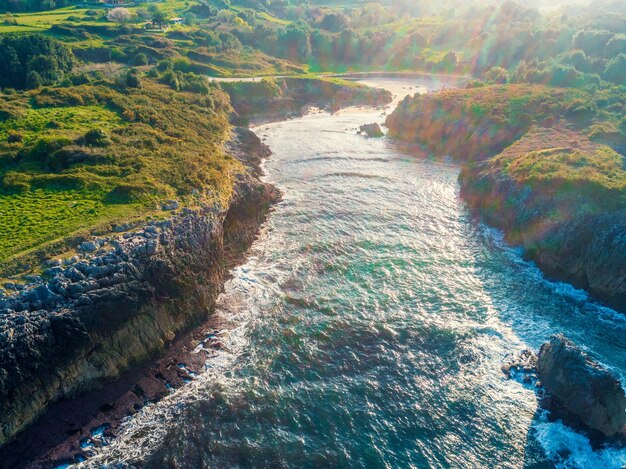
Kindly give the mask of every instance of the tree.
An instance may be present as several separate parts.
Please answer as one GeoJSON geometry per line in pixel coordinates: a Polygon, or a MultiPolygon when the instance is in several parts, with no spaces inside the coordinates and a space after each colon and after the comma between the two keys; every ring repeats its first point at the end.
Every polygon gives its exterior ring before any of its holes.
{"type": "Polygon", "coordinates": [[[344,14],[340,13],[330,13],[325,15],[323,19],[320,23],[320,28],[330,31],[334,32],[338,32],[343,30],[348,26],[349,20],[344,14]]]}
{"type": "Polygon", "coordinates": [[[74,56],[69,48],[58,40],[42,35],[20,35],[18,36],[6,36],[0,39],[0,87],[9,87],[21,89],[28,87],[36,87],[51,84],[62,78],[64,74],[71,71],[75,62],[74,56]]]}
{"type": "Polygon", "coordinates": [[[108,12],[107,17],[108,20],[119,24],[125,24],[131,21],[134,15],[131,12],[131,11],[125,8],[117,7],[119,8],[115,8],[108,12]]]}
{"type": "Polygon", "coordinates": [[[606,46],[609,40],[613,38],[613,33],[603,30],[598,31],[598,30],[589,31],[581,30],[575,34],[573,41],[574,47],[583,50],[588,56],[597,57],[602,57],[606,46]]]}
{"type": "Polygon", "coordinates": [[[196,22],[197,17],[194,13],[190,12],[189,12],[184,15],[184,24],[188,26],[191,26],[195,24],[196,22]]]}
{"type": "Polygon", "coordinates": [[[52,83],[60,79],[61,75],[57,62],[54,56],[38,55],[30,59],[27,65],[29,73],[36,72],[40,77],[43,83],[52,83]]]}
{"type": "Polygon", "coordinates": [[[301,19],[288,25],[283,32],[281,39],[283,46],[287,48],[287,54],[290,59],[305,60],[310,56],[312,51],[310,41],[311,29],[307,23],[301,19]]]}
{"type": "Polygon", "coordinates": [[[218,9],[214,6],[203,1],[198,4],[191,6],[190,11],[202,18],[209,18],[217,15],[218,9]]]}
{"type": "Polygon", "coordinates": [[[229,10],[223,9],[218,12],[216,16],[217,20],[222,23],[231,23],[237,15],[235,13],[229,10]]]}
{"type": "Polygon", "coordinates": [[[161,29],[162,29],[167,25],[168,19],[167,15],[163,12],[157,9],[157,10],[153,12],[152,18],[151,21],[154,27],[161,29]]]}
{"type": "Polygon", "coordinates": [[[604,74],[604,78],[616,84],[626,86],[626,54],[621,54],[616,57],[607,63],[606,68],[604,74]]]}

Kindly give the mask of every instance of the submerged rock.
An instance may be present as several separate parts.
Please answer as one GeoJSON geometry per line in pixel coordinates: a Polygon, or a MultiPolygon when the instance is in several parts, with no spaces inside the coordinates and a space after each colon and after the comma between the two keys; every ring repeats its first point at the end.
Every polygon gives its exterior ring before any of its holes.
{"type": "Polygon", "coordinates": [[[584,424],[601,432],[606,436],[610,436],[622,431],[626,425],[626,396],[619,380],[607,370],[592,360],[577,346],[562,335],[554,335],[550,341],[542,345],[538,355],[537,366],[539,377],[546,390],[560,399],[567,409],[581,419],[584,424]]]}
{"type": "Polygon", "coordinates": [[[379,124],[377,123],[373,123],[371,124],[367,124],[359,126],[359,131],[366,134],[369,138],[379,138],[385,136],[379,124]]]}

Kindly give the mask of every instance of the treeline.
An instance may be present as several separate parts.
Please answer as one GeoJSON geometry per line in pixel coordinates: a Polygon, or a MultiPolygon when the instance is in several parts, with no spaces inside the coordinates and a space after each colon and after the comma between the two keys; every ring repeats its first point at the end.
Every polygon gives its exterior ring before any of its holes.
{"type": "MultiPolygon", "coordinates": [[[[418,24],[406,32],[390,27],[375,27],[400,20],[397,12],[378,3],[342,10],[290,5],[289,14],[298,13],[298,18],[288,25],[279,27],[265,23],[254,24],[253,14],[244,27],[233,26],[232,31],[243,44],[298,62],[311,64],[323,69],[352,68],[379,68],[465,73],[485,78],[489,77],[570,86],[597,84],[604,80],[620,85],[626,84],[626,1],[623,10],[606,8],[607,13],[571,18],[564,14],[541,15],[538,11],[508,0],[497,8],[473,6],[454,13],[448,18],[436,17],[432,23],[418,24]]],[[[266,8],[276,10],[272,3],[266,8]]],[[[243,1],[247,6],[255,2],[243,1]]]]}
{"type": "Polygon", "coordinates": [[[27,12],[49,10],[64,7],[70,4],[70,0],[0,0],[0,12],[27,12]]]}

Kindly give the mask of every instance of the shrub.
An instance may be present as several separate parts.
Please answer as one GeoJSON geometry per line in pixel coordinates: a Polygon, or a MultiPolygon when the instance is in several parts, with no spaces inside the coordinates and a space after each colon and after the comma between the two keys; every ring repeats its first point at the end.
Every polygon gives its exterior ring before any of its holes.
{"type": "Polygon", "coordinates": [[[133,61],[133,64],[137,66],[144,66],[148,64],[148,57],[143,53],[138,53],[135,57],[133,61]]]}
{"type": "Polygon", "coordinates": [[[125,53],[124,51],[119,48],[112,48],[110,51],[110,56],[111,60],[117,62],[124,63],[128,61],[128,57],[125,53]]]}
{"type": "Polygon", "coordinates": [[[18,193],[28,191],[30,188],[30,176],[26,174],[20,172],[8,171],[4,176],[2,180],[2,188],[4,192],[16,192],[18,193]]]}
{"type": "Polygon", "coordinates": [[[497,66],[490,68],[485,75],[485,77],[489,82],[497,84],[503,84],[508,82],[508,76],[507,72],[504,68],[497,66]]]}
{"type": "Polygon", "coordinates": [[[27,154],[30,159],[42,162],[45,162],[50,155],[68,145],[72,143],[68,138],[62,137],[43,137],[38,140],[32,148],[30,148],[27,154]]]}
{"type": "Polygon", "coordinates": [[[173,61],[170,59],[165,59],[160,61],[159,61],[156,67],[159,72],[163,72],[170,71],[173,69],[173,61]]]}
{"type": "Polygon", "coordinates": [[[29,89],[35,89],[40,87],[44,85],[44,81],[40,74],[35,71],[29,71],[27,75],[25,83],[25,87],[29,89]]]}
{"type": "Polygon", "coordinates": [[[605,79],[614,83],[620,85],[626,86],[626,54],[620,54],[612,60],[607,63],[606,68],[604,74],[605,79]]]}
{"type": "Polygon", "coordinates": [[[195,24],[197,18],[195,14],[191,12],[189,12],[184,15],[184,21],[185,25],[191,26],[195,24]]]}
{"type": "Polygon", "coordinates": [[[7,140],[8,143],[17,143],[22,142],[23,138],[23,136],[20,132],[13,130],[9,130],[7,140]]]}
{"type": "Polygon", "coordinates": [[[92,129],[86,132],[84,136],[79,139],[79,143],[89,146],[95,146],[99,147],[106,146],[110,143],[110,139],[104,130],[100,129],[92,129]]]}
{"type": "Polygon", "coordinates": [[[141,82],[139,77],[136,71],[131,69],[126,74],[122,75],[121,80],[121,85],[128,88],[141,88],[141,82]]]}

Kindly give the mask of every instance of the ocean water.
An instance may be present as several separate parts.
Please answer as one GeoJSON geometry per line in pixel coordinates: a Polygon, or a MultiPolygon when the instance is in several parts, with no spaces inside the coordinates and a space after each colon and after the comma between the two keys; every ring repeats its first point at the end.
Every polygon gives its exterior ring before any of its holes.
{"type": "MultiPolygon", "coordinates": [[[[584,292],[562,283],[548,281],[533,264],[523,260],[520,249],[506,245],[500,233],[477,221],[460,198],[457,181],[459,167],[441,155],[405,154],[387,139],[368,139],[355,133],[357,125],[384,120],[381,110],[350,109],[335,115],[320,113],[255,129],[274,152],[265,165],[266,179],[281,188],[285,197],[270,216],[246,264],[235,269],[217,308],[225,326],[218,339],[225,345],[218,351],[200,346],[195,352],[207,354],[206,371],[159,403],[148,406],[126,423],[120,435],[85,463],[84,467],[285,467],[442,468],[453,467],[623,467],[626,463],[625,449],[606,447],[593,450],[587,438],[539,411],[533,388],[503,377],[501,362],[527,348],[537,348],[554,333],[563,332],[622,378],[626,377],[625,317],[590,300],[584,292]]],[[[444,86],[434,80],[375,81],[401,94],[444,86]]]]}

